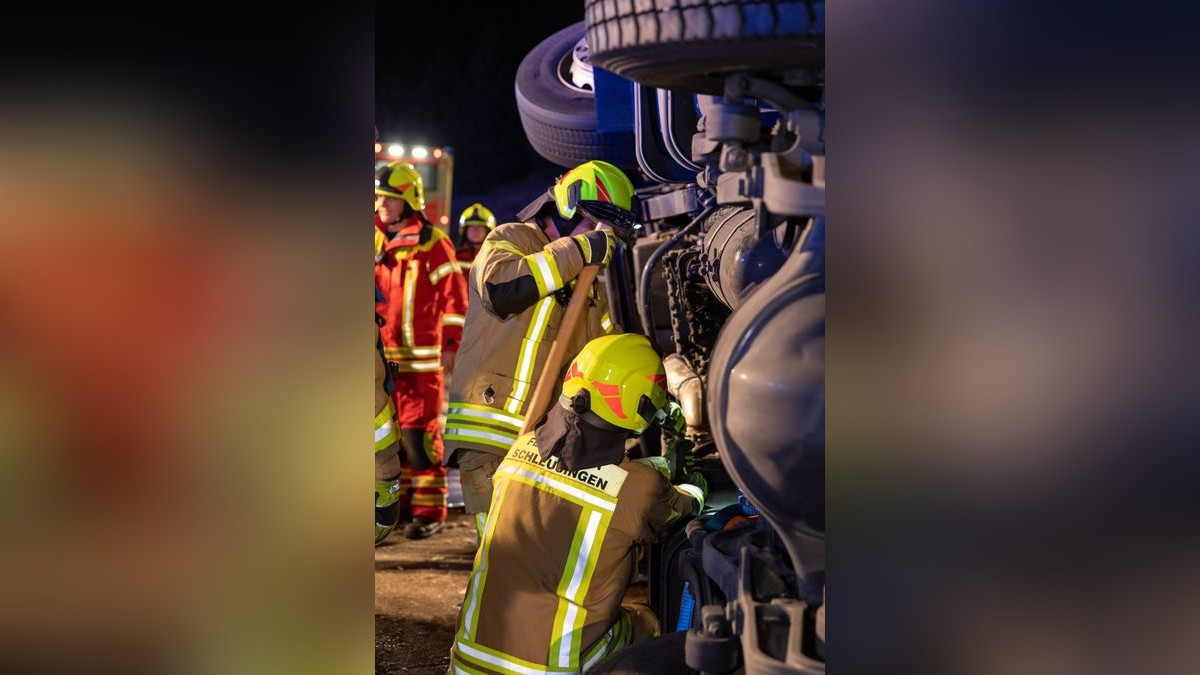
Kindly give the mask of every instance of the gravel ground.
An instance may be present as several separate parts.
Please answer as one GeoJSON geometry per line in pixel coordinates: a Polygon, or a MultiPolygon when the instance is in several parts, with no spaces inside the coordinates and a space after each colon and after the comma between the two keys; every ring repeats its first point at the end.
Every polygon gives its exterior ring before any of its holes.
{"type": "Polygon", "coordinates": [[[445,530],[425,540],[409,540],[396,532],[375,550],[375,616],[376,674],[403,673],[425,675],[445,673],[461,601],[471,569],[475,548],[474,522],[459,509],[452,509],[445,530]]]}

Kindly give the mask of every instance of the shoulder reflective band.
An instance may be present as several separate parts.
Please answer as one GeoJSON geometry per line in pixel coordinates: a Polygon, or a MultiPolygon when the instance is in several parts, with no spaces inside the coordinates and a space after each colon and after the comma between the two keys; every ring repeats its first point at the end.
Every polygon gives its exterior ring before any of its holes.
{"type": "Polygon", "coordinates": [[[498,249],[518,255],[523,257],[525,254],[513,244],[507,241],[490,239],[481,246],[480,255],[482,255],[485,247],[498,249]]]}
{"type": "Polygon", "coordinates": [[[463,315],[453,314],[443,314],[442,323],[445,326],[457,326],[461,327],[465,325],[465,318],[463,315]]]}

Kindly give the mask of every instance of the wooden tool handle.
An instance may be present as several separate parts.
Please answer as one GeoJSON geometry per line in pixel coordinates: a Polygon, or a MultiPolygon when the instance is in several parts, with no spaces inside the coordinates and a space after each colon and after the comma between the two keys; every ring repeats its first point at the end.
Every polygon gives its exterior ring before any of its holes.
{"type": "Polygon", "coordinates": [[[587,303],[587,296],[598,274],[599,265],[588,265],[583,268],[577,278],[576,284],[539,378],[526,412],[521,434],[528,433],[547,408],[552,391],[556,388],[558,373],[560,372],[568,345],[572,340],[576,327],[587,303]]]}

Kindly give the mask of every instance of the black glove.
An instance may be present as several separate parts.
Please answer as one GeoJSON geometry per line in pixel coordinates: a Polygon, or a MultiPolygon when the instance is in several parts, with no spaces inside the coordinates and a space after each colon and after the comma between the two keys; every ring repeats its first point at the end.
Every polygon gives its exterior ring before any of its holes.
{"type": "Polygon", "coordinates": [[[585,265],[593,265],[606,266],[611,259],[616,242],[616,237],[611,229],[606,228],[594,230],[580,235],[575,235],[572,239],[579,249],[585,265]]]}

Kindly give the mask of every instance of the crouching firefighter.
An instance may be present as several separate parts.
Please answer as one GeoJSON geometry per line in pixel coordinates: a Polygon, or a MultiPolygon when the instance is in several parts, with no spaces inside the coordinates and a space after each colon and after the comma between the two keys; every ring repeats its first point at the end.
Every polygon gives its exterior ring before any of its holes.
{"type": "Polygon", "coordinates": [[[707,491],[697,473],[694,484],[672,486],[665,457],[631,460],[624,455],[625,441],[665,418],[666,380],[661,359],[644,336],[627,334],[600,337],[587,343],[566,372],[559,403],[540,419],[533,432],[519,436],[493,475],[494,494],[461,612],[450,667],[456,673],[580,673],[631,643],[658,635],[658,623],[647,607],[621,606],[622,599],[636,572],[636,546],[654,540],[671,522],[699,511],[707,491]]]}

